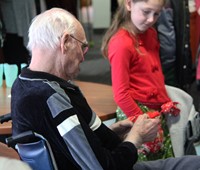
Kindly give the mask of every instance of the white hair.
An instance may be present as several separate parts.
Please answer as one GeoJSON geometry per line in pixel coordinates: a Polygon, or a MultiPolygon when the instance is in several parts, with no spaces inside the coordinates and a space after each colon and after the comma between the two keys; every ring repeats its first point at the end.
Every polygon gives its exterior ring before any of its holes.
{"type": "Polygon", "coordinates": [[[65,31],[69,31],[67,32],[74,35],[76,28],[75,30],[76,24],[75,26],[76,19],[72,14],[67,11],[63,9],[57,8],[53,8],[51,9],[46,11],[40,14],[34,18],[30,26],[29,31],[28,38],[29,36],[29,41],[27,47],[30,52],[31,52],[33,48],[42,48],[54,50],[57,48],[61,37],[65,31]]]}

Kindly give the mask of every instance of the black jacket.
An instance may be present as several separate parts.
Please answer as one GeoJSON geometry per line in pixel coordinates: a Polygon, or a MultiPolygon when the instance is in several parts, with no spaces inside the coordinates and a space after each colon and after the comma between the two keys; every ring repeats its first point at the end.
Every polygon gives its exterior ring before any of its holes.
{"type": "Polygon", "coordinates": [[[173,85],[187,91],[187,89],[192,82],[193,82],[194,78],[192,67],[192,60],[190,44],[190,17],[188,5],[188,0],[169,0],[158,21],[157,24],[158,35],[160,40],[161,46],[160,52],[162,65],[166,79],[166,84],[173,85]],[[166,76],[165,71],[170,73],[173,78],[172,84],[167,76],[166,76]]]}

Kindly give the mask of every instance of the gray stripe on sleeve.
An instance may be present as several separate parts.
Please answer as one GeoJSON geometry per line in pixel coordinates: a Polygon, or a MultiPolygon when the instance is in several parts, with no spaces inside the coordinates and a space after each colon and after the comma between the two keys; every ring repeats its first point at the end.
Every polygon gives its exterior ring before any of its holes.
{"type": "Polygon", "coordinates": [[[48,98],[47,103],[52,114],[53,118],[54,118],[60,113],[65,110],[69,109],[73,107],[68,99],[70,98],[65,98],[57,93],[54,93],[53,95],[48,98]]]}

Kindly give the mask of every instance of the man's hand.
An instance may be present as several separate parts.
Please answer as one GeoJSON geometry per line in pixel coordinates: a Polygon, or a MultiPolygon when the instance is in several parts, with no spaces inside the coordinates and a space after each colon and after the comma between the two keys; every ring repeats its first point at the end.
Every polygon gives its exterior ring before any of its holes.
{"type": "Polygon", "coordinates": [[[138,117],[133,126],[129,132],[127,136],[124,141],[128,141],[133,143],[136,147],[138,147],[142,144],[146,142],[153,141],[157,135],[158,129],[160,123],[160,119],[157,118],[153,119],[149,119],[147,115],[145,114],[143,114],[138,117]]]}
{"type": "Polygon", "coordinates": [[[111,125],[109,128],[113,131],[123,140],[124,140],[128,133],[131,129],[133,125],[132,121],[131,121],[128,119],[120,121],[119,121],[111,125]]]}

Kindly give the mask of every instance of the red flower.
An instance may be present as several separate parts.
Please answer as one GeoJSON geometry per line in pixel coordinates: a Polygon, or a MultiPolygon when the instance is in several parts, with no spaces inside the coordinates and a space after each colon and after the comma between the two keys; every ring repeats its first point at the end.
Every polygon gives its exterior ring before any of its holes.
{"type": "Polygon", "coordinates": [[[172,115],[176,116],[180,113],[180,109],[178,108],[177,107],[178,102],[174,102],[170,101],[171,102],[168,102],[164,104],[161,106],[161,109],[160,113],[167,114],[172,114],[172,115]]]}
{"type": "Polygon", "coordinates": [[[147,113],[150,119],[151,118],[155,118],[161,115],[160,112],[156,111],[151,111],[147,112],[147,113]]]}

